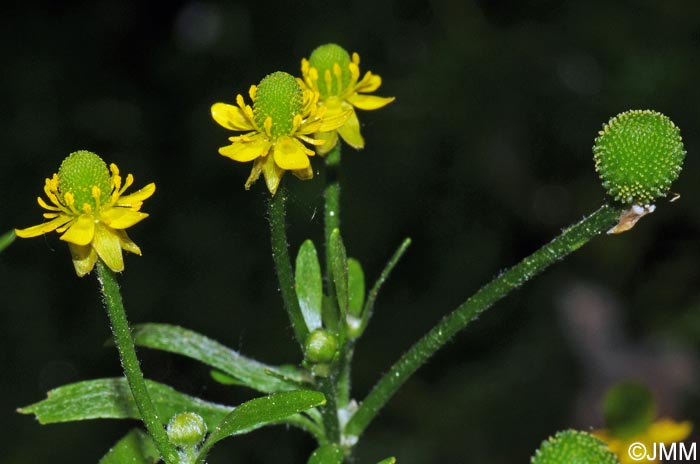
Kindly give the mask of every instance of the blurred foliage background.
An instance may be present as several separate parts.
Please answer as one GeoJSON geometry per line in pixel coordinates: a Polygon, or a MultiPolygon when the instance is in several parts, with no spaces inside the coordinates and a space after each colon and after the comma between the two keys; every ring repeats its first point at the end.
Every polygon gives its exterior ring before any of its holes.
{"type": "MultiPolygon", "coordinates": [[[[386,286],[373,322],[357,349],[353,392],[358,399],[414,340],[489,279],[601,204],[604,195],[593,169],[591,145],[602,124],[622,110],[652,108],[667,114],[681,129],[688,152],[686,167],[673,190],[682,194],[679,202],[660,201],[658,210],[625,235],[599,238],[490,310],[416,374],[367,431],[357,451],[358,463],[371,463],[394,453],[400,464],[485,462],[524,463],[542,439],[560,429],[601,427],[599,398],[612,383],[630,377],[644,382],[655,392],[662,414],[700,424],[697,357],[700,344],[698,158],[700,102],[700,3],[693,1],[432,1],[428,0],[284,2],[171,1],[166,8],[153,2],[101,0],[89,2],[24,2],[4,7],[0,30],[3,63],[0,120],[0,231],[37,224],[42,214],[34,199],[68,152],[89,148],[136,177],[136,187],[154,180],[159,190],[143,209],[152,216],[129,232],[145,256],[128,256],[121,280],[131,322],[173,322],[203,333],[268,363],[296,363],[299,357],[277,288],[270,258],[263,181],[247,193],[242,186],[251,168],[217,155],[229,134],[210,119],[209,106],[216,101],[230,101],[275,69],[299,74],[299,61],[321,43],[336,42],[362,56],[361,67],[385,78],[378,95],[398,97],[387,109],[359,114],[368,146],[363,152],[343,151],[343,232],[350,255],[361,260],[371,281],[403,237],[411,236],[415,243],[386,286]]],[[[53,233],[43,238],[17,241],[0,256],[0,331],[2,459],[6,464],[95,462],[135,422],[99,421],[42,427],[14,409],[42,399],[48,389],[77,380],[121,375],[94,277],[76,278],[66,246],[53,233]]],[[[211,455],[211,462],[303,463],[314,445],[302,432],[277,427],[225,442],[211,455]]],[[[146,375],[206,399],[234,404],[254,396],[250,391],[216,385],[201,364],[141,349],[146,375]]],[[[321,181],[300,182],[290,176],[289,234],[293,252],[307,236],[321,241],[321,181]]]]}

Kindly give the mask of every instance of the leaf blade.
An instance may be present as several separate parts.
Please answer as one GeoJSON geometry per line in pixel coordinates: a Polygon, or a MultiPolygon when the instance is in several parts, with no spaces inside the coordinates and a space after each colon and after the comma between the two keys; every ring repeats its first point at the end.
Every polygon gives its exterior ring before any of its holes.
{"type": "Polygon", "coordinates": [[[308,390],[298,390],[290,392],[282,392],[250,400],[238,406],[219,423],[212,431],[200,450],[197,462],[202,462],[211,447],[225,438],[250,432],[266,425],[277,423],[297,413],[325,404],[325,396],[320,392],[308,390]]]}
{"type": "Polygon", "coordinates": [[[321,314],[323,291],[323,284],[320,264],[315,246],[311,240],[306,240],[302,244],[297,255],[295,269],[295,283],[297,295],[302,313],[309,332],[321,327],[321,314]]]}
{"type": "Polygon", "coordinates": [[[151,323],[135,325],[133,332],[134,341],[137,345],[181,355],[199,361],[220,371],[236,379],[247,386],[264,393],[271,393],[298,389],[297,383],[308,383],[308,379],[300,370],[271,366],[242,355],[218,342],[196,332],[175,325],[151,323]],[[285,381],[287,377],[292,381],[285,381]]]}
{"type": "Polygon", "coordinates": [[[161,460],[160,455],[153,441],[150,436],[139,429],[132,429],[109,450],[100,460],[98,464],[154,464],[161,460]]]}
{"type": "MultiPolygon", "coordinates": [[[[128,384],[124,378],[105,378],[78,382],[62,386],[48,392],[46,399],[17,410],[23,414],[33,414],[41,424],[46,424],[95,419],[140,419],[140,415],[134,401],[128,384]]],[[[183,411],[195,412],[201,416],[209,426],[214,427],[234,409],[232,407],[209,402],[180,392],[164,384],[147,380],[147,386],[161,423],[165,425],[172,416],[183,411]]]]}
{"type": "Polygon", "coordinates": [[[314,451],[306,464],[342,464],[344,459],[344,454],[342,450],[339,446],[332,444],[327,444],[321,446],[314,451]]]}

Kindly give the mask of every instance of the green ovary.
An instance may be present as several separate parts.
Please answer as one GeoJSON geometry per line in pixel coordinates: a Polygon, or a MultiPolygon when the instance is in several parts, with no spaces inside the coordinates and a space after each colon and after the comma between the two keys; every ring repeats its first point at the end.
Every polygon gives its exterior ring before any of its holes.
{"type": "Polygon", "coordinates": [[[617,201],[628,204],[646,205],[667,194],[671,184],[679,175],[686,152],[685,152],[678,127],[666,116],[658,112],[647,110],[634,110],[622,113],[611,119],[604,127],[596,139],[593,149],[596,168],[608,193],[617,201]]]}
{"type": "Polygon", "coordinates": [[[108,201],[111,191],[110,173],[106,164],[97,154],[84,150],[71,153],[62,163],[58,172],[59,191],[64,201],[66,193],[70,193],[74,196],[76,209],[81,210],[84,204],[88,204],[93,208],[97,207],[92,191],[93,185],[100,189],[100,202],[104,203],[108,201]]]}
{"type": "Polygon", "coordinates": [[[260,130],[264,130],[264,123],[269,116],[272,120],[271,135],[273,139],[292,133],[294,117],[302,111],[303,105],[303,93],[301,88],[294,77],[284,72],[275,72],[263,78],[258,86],[254,101],[253,110],[255,122],[260,130]]]}

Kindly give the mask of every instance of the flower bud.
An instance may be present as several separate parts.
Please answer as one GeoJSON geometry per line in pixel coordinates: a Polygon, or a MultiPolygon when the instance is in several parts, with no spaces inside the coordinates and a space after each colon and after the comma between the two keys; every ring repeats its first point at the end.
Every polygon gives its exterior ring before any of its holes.
{"type": "Polygon", "coordinates": [[[316,329],[308,335],[305,345],[305,351],[306,359],[312,363],[329,363],[334,358],[338,345],[337,337],[325,329],[316,329]]]}
{"type": "Polygon", "coordinates": [[[177,414],[171,418],[167,426],[167,434],[170,441],[173,445],[182,448],[189,448],[197,446],[204,438],[207,432],[207,426],[202,417],[195,413],[188,412],[177,414]]]}

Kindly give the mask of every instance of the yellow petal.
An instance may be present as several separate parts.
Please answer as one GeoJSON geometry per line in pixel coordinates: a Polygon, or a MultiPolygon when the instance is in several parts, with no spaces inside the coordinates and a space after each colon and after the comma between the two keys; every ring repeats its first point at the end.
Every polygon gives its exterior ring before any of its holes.
{"type": "Polygon", "coordinates": [[[338,128],[338,132],[346,143],[356,149],[360,149],[364,148],[364,140],[360,132],[360,128],[359,121],[354,110],[350,117],[342,127],[338,128]]]}
{"type": "Polygon", "coordinates": [[[214,120],[220,125],[228,129],[236,131],[244,131],[253,130],[254,128],[243,112],[239,107],[233,105],[222,103],[215,103],[211,108],[211,114],[214,120]]]}
{"type": "Polygon", "coordinates": [[[114,229],[124,229],[132,226],[148,216],[148,214],[135,211],[131,209],[118,207],[113,207],[102,212],[101,219],[105,224],[114,229]]]}
{"type": "Polygon", "coordinates": [[[69,243],[69,247],[71,254],[74,267],[77,275],[81,277],[91,272],[96,262],[97,254],[91,245],[81,246],[69,243]]]}
{"type": "Polygon", "coordinates": [[[259,138],[249,142],[235,142],[231,145],[219,148],[219,153],[222,155],[239,162],[248,162],[266,154],[270,147],[271,143],[263,138],[259,138]]]}
{"type": "Polygon", "coordinates": [[[322,122],[319,128],[313,132],[325,132],[329,131],[334,130],[340,127],[352,118],[354,114],[354,111],[351,107],[339,113],[331,115],[327,114],[322,118],[322,122]]]}
{"type": "Polygon", "coordinates": [[[272,156],[268,156],[265,161],[262,165],[262,172],[264,176],[268,189],[273,196],[278,188],[281,178],[285,171],[277,166],[272,156]]]}
{"type": "Polygon", "coordinates": [[[124,267],[120,238],[114,230],[100,223],[95,228],[94,239],[92,245],[98,255],[102,260],[112,271],[117,272],[123,271],[124,267]]]}
{"type": "Polygon", "coordinates": [[[294,138],[285,136],[278,139],[278,140],[274,147],[274,158],[276,165],[283,169],[288,170],[304,169],[307,168],[310,164],[304,145],[294,138]]]}
{"type": "Polygon", "coordinates": [[[73,219],[71,216],[65,215],[60,215],[60,216],[48,222],[23,229],[15,229],[15,232],[18,237],[25,238],[29,238],[38,236],[54,230],[59,227],[67,223],[73,219]]]}
{"type": "Polygon", "coordinates": [[[383,107],[395,100],[395,97],[381,97],[370,95],[355,94],[347,98],[347,101],[357,108],[364,110],[375,110],[383,107]]]}
{"type": "Polygon", "coordinates": [[[318,140],[321,140],[325,142],[324,144],[316,146],[316,151],[319,155],[323,156],[324,155],[334,148],[338,141],[337,131],[334,130],[329,132],[324,132],[315,134],[315,138],[318,140]]]}
{"type": "Polygon", "coordinates": [[[137,191],[128,195],[121,196],[115,203],[116,206],[125,207],[132,207],[137,209],[140,208],[142,202],[153,195],[156,189],[155,183],[151,183],[137,191]]]}
{"type": "Polygon", "coordinates": [[[662,419],[652,423],[647,431],[648,438],[650,442],[662,442],[668,444],[685,440],[690,434],[692,430],[692,425],[690,421],[678,422],[668,419],[662,419]]]}
{"type": "Polygon", "coordinates": [[[132,241],[124,230],[114,230],[115,234],[118,236],[120,243],[122,249],[140,256],[142,255],[140,248],[132,241]]]}
{"type": "Polygon", "coordinates": [[[79,216],[76,221],[71,224],[66,231],[59,239],[78,245],[87,245],[93,240],[95,233],[95,222],[93,216],[88,214],[79,216]]]}

